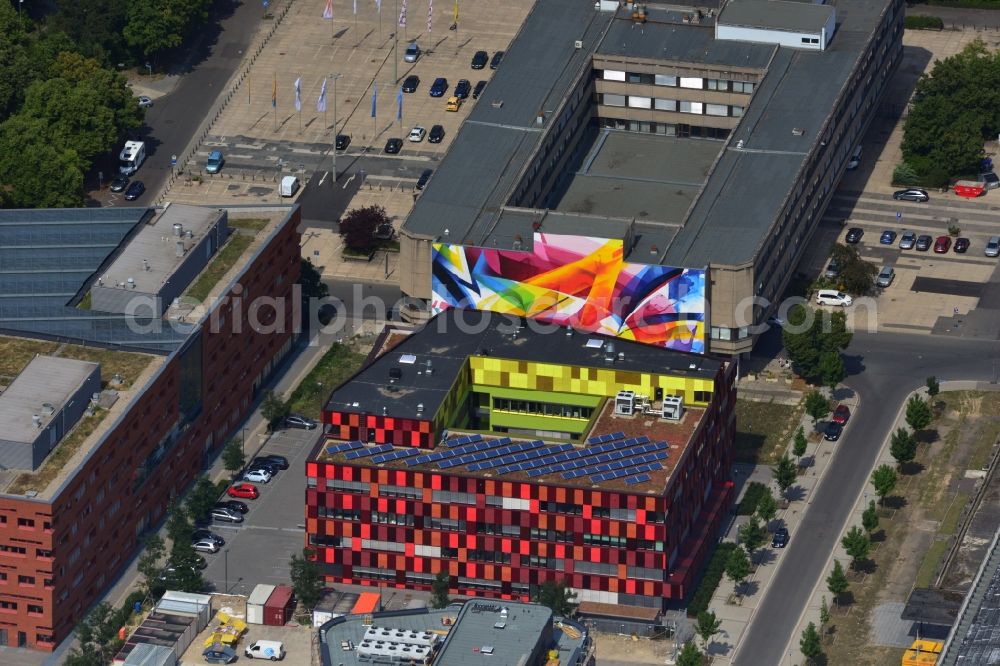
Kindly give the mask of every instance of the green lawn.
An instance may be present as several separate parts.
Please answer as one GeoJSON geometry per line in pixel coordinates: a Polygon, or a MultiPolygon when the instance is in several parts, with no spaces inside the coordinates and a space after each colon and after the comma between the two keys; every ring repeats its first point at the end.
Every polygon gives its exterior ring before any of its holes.
{"type": "Polygon", "coordinates": [[[258,232],[265,228],[270,223],[270,219],[266,218],[230,218],[228,220],[228,226],[232,229],[238,229],[246,231],[258,232]]]}
{"type": "Polygon", "coordinates": [[[761,402],[738,399],[736,403],[736,462],[773,464],[780,458],[793,434],[802,412],[802,405],[787,405],[771,402],[761,402]]]}
{"type": "Polygon", "coordinates": [[[322,409],[332,390],[356,372],[364,361],[365,355],[357,352],[349,345],[334,343],[318,363],[293,392],[289,402],[291,411],[313,418],[319,419],[322,414],[322,409]]]}
{"type": "Polygon", "coordinates": [[[198,301],[204,301],[219,281],[235,264],[246,249],[254,241],[253,237],[234,233],[220,251],[214,256],[195,282],[189,288],[185,295],[198,301]]]}

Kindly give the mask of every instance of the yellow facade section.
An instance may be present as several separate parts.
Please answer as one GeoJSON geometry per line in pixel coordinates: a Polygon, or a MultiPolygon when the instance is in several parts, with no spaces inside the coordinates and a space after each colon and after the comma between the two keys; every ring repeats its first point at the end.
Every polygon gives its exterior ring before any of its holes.
{"type": "Polygon", "coordinates": [[[661,388],[665,394],[682,396],[687,404],[705,405],[710,398],[715,385],[712,379],[698,378],[606,368],[577,368],[567,365],[519,361],[488,357],[473,356],[469,359],[473,384],[484,386],[499,386],[530,390],[543,390],[608,397],[613,397],[619,390],[629,390],[652,398],[656,388],[661,388]],[[539,378],[545,378],[545,387],[539,387],[539,378]],[[696,391],[703,400],[695,400],[696,391]],[[578,377],[573,377],[575,369],[578,377]]]}

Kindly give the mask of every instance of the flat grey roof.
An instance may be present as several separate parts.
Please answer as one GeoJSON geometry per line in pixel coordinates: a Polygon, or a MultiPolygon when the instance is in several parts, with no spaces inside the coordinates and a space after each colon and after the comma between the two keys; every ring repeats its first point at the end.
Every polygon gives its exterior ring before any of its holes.
{"type": "Polygon", "coordinates": [[[439,654],[435,666],[464,666],[476,664],[489,664],[493,666],[521,666],[531,663],[529,659],[536,650],[547,650],[550,646],[545,644],[539,649],[539,642],[543,640],[542,629],[552,622],[553,612],[548,607],[535,604],[483,601],[466,602],[460,613],[455,628],[450,632],[439,654]],[[484,654],[483,648],[493,649],[484,654]]]}
{"type": "Polygon", "coordinates": [[[750,262],[765,242],[798,172],[804,167],[806,158],[870,38],[888,0],[838,0],[841,23],[829,47],[823,52],[779,48],[740,123],[731,135],[727,149],[717,163],[683,228],[678,233],[660,263],[673,266],[698,267],[709,264],[738,265],[750,262]],[[791,128],[802,128],[803,135],[794,136],[791,128]],[[736,150],[736,142],[743,139],[744,150],[736,150]],[[802,103],[805,95],[810,103],[802,103]]]}
{"type": "Polygon", "coordinates": [[[58,413],[66,402],[82,385],[98,365],[97,363],[47,356],[35,356],[7,388],[0,395],[0,423],[3,427],[2,439],[30,444],[37,438],[40,427],[45,427],[54,415],[58,413]],[[50,403],[54,408],[53,415],[46,415],[42,410],[43,403],[50,403]],[[37,427],[33,421],[34,414],[41,418],[41,424],[37,427]]]}
{"type": "Polygon", "coordinates": [[[699,24],[683,23],[682,16],[691,14],[647,6],[647,23],[637,25],[631,18],[631,12],[626,8],[619,11],[595,54],[613,57],[636,58],[697,63],[705,65],[753,68],[762,69],[766,67],[777,47],[773,45],[714,39],[714,19],[704,16],[699,24]]]}
{"type": "Polygon", "coordinates": [[[836,9],[830,5],[782,0],[731,0],[723,9],[718,19],[718,24],[746,27],[799,32],[820,32],[836,9]]]}
{"type": "Polygon", "coordinates": [[[947,666],[962,665],[977,666],[981,664],[995,664],[1000,662],[1000,545],[1000,531],[998,531],[970,588],[958,616],[957,624],[952,628],[938,663],[947,666]]]}
{"type": "Polygon", "coordinates": [[[186,258],[186,253],[196,246],[211,229],[223,214],[223,210],[199,206],[176,204],[170,204],[166,209],[160,212],[148,223],[144,225],[102,274],[103,288],[130,290],[129,278],[134,281],[136,291],[144,293],[158,293],[186,258]],[[173,227],[177,224],[181,225],[183,236],[176,236],[173,227]],[[179,256],[176,250],[176,243],[184,244],[184,253],[179,256]],[[187,237],[189,231],[192,237],[187,237]]]}

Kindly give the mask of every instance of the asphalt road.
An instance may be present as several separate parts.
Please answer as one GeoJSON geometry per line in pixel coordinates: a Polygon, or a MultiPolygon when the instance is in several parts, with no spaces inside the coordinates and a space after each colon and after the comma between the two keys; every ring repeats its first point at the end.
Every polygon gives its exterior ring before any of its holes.
{"type": "Polygon", "coordinates": [[[175,89],[169,94],[156,100],[154,106],[147,110],[145,125],[139,133],[139,137],[146,142],[147,158],[133,179],[140,179],[146,186],[146,193],[134,202],[122,202],[126,205],[147,205],[153,201],[169,174],[171,155],[179,155],[184,151],[230,78],[237,69],[254,35],[262,14],[260,3],[222,0],[213,4],[212,13],[198,42],[192,46],[188,63],[170,74],[181,74],[175,89]]]}
{"type": "Polygon", "coordinates": [[[797,647],[798,636],[793,635],[816,582],[827,575],[826,563],[839,537],[845,520],[865,486],[883,441],[888,435],[901,405],[909,392],[924,385],[927,376],[936,376],[940,381],[955,380],[996,381],[1000,360],[1000,344],[994,341],[948,340],[935,336],[857,333],[846,353],[846,362],[851,375],[845,383],[859,394],[861,401],[844,436],[840,441],[830,469],[816,490],[799,530],[792,540],[733,660],[733,664],[780,664],[787,654],[786,645],[797,647]]]}

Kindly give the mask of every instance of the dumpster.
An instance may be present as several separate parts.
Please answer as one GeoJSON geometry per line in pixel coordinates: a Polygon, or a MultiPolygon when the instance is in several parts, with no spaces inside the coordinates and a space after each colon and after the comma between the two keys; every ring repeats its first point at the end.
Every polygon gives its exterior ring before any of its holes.
{"type": "Polygon", "coordinates": [[[981,196],[985,193],[986,187],[986,183],[977,181],[959,180],[953,186],[954,192],[959,196],[967,198],[975,198],[981,196]]]}

